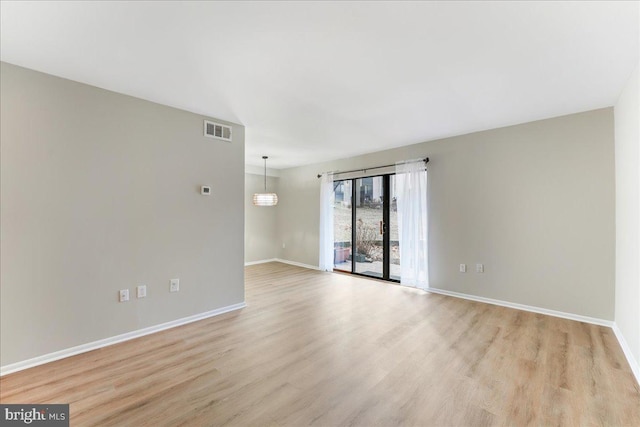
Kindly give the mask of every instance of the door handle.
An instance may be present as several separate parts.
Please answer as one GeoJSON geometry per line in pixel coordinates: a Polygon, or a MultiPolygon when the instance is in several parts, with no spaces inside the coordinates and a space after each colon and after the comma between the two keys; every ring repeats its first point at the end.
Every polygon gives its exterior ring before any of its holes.
{"type": "Polygon", "coordinates": [[[379,224],[380,228],[380,234],[384,234],[384,222],[382,221],[381,220],[379,224]]]}

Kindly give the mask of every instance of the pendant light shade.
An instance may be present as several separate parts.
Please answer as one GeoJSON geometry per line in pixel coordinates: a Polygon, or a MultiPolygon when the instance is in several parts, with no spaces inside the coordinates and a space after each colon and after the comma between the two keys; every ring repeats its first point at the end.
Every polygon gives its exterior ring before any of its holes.
{"type": "Polygon", "coordinates": [[[273,206],[277,205],[278,201],[278,197],[276,193],[267,193],[267,187],[266,183],[267,181],[266,168],[266,164],[267,156],[263,156],[264,162],[264,193],[255,193],[253,196],[253,204],[256,206],[273,206]]]}
{"type": "Polygon", "coordinates": [[[276,193],[255,193],[253,197],[253,204],[256,206],[273,206],[277,205],[278,201],[278,197],[276,193]]]}

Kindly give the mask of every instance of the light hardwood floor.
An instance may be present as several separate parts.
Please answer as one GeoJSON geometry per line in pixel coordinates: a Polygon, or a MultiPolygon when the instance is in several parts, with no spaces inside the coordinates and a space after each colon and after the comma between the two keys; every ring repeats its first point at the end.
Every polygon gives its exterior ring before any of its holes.
{"type": "Polygon", "coordinates": [[[319,272],[276,263],[246,267],[246,290],[247,308],[13,374],[0,379],[1,403],[71,403],[71,425],[127,426],[304,425],[332,426],[351,425],[483,426],[488,425],[519,426],[640,426],[640,391],[612,331],[608,328],[412,290],[400,286],[344,275],[319,272]]]}

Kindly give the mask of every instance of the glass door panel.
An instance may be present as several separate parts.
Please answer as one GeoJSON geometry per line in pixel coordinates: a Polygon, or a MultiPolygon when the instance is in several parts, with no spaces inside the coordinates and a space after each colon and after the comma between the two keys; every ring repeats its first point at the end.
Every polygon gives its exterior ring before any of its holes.
{"type": "Polygon", "coordinates": [[[334,269],[344,271],[352,272],[352,258],[351,254],[352,250],[352,205],[351,201],[352,197],[352,180],[334,181],[334,269]]]}
{"type": "Polygon", "coordinates": [[[396,182],[396,175],[390,175],[390,187],[389,226],[390,239],[389,237],[390,255],[389,278],[392,280],[400,281],[401,275],[400,267],[401,263],[399,248],[398,218],[397,211],[396,182]]]}
{"type": "Polygon", "coordinates": [[[383,278],[384,267],[384,254],[383,239],[385,226],[383,220],[384,193],[383,176],[355,179],[355,221],[355,250],[353,255],[355,267],[354,272],[373,277],[383,278]]]}

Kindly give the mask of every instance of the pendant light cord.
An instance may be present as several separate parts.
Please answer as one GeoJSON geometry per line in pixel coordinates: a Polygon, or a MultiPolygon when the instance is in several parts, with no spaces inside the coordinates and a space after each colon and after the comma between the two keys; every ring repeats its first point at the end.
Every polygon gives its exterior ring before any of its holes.
{"type": "Polygon", "coordinates": [[[268,157],[267,156],[263,156],[264,162],[264,191],[266,194],[267,184],[266,165],[266,161],[268,157]]]}

